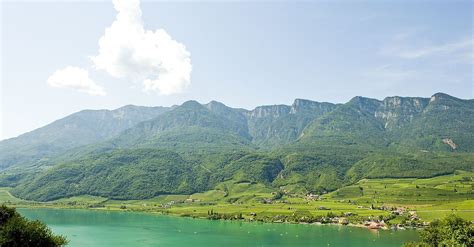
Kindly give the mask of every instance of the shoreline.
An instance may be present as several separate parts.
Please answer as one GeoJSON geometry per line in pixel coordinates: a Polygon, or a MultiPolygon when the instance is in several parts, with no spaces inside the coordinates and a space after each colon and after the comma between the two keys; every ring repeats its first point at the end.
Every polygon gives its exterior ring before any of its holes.
{"type": "Polygon", "coordinates": [[[101,208],[73,207],[68,207],[40,205],[23,205],[19,206],[13,205],[6,205],[20,209],[48,209],[71,210],[79,210],[94,211],[98,212],[103,211],[110,212],[133,213],[138,213],[151,215],[156,216],[162,216],[188,218],[203,220],[215,221],[234,222],[252,223],[269,224],[282,224],[305,225],[328,226],[340,226],[349,227],[364,228],[370,231],[376,231],[380,230],[387,231],[410,230],[418,230],[423,228],[421,227],[411,227],[397,228],[393,229],[388,227],[373,228],[375,229],[370,228],[363,224],[358,224],[350,223],[346,224],[330,222],[332,223],[311,222],[313,223],[303,222],[280,221],[278,222],[272,221],[250,220],[244,218],[242,219],[212,219],[207,217],[203,217],[190,215],[183,215],[170,213],[166,213],[162,211],[139,210],[135,210],[115,208],[105,207],[101,208]]]}

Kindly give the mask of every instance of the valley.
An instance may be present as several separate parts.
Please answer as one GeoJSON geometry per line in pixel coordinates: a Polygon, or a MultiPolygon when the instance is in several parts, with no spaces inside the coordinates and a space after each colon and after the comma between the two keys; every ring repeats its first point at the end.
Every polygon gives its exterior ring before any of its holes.
{"type": "Polygon", "coordinates": [[[284,189],[277,191],[265,187],[265,185],[231,181],[221,184],[214,190],[188,195],[166,195],[140,200],[116,200],[93,196],[78,196],[45,202],[26,201],[12,196],[9,192],[9,188],[0,188],[0,202],[17,207],[34,208],[38,207],[121,211],[125,212],[130,211],[198,218],[252,221],[279,223],[326,223],[346,224],[361,226],[367,221],[383,219],[387,226],[414,227],[420,227],[426,222],[442,218],[452,213],[469,220],[474,220],[474,200],[473,196],[474,180],[474,172],[457,171],[455,174],[423,179],[364,179],[353,185],[347,186],[323,195],[285,193],[284,189]],[[416,215],[416,220],[412,220],[412,215],[416,215]]]}
{"type": "Polygon", "coordinates": [[[215,101],[203,104],[190,100],[178,106],[150,108],[135,106],[127,106],[111,111],[81,111],[37,130],[0,142],[0,169],[1,202],[20,207],[43,207],[80,208],[146,212],[213,219],[231,219],[270,222],[360,224],[383,221],[386,227],[395,225],[416,227],[454,212],[464,218],[473,220],[474,124],[474,104],[472,100],[465,100],[439,93],[430,98],[388,97],[383,100],[355,97],[344,105],[296,99],[292,105],[259,106],[252,110],[232,108],[215,101]],[[81,142],[70,142],[81,136],[81,142]]]}

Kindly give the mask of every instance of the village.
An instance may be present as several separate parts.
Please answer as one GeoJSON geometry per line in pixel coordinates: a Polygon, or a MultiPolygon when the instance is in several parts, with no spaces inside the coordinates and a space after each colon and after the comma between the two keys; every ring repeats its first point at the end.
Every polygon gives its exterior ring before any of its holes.
{"type": "MultiPolygon", "coordinates": [[[[263,198],[260,203],[269,207],[276,205],[288,205],[287,210],[295,212],[288,214],[273,214],[269,215],[268,213],[261,214],[257,212],[239,213],[220,212],[216,202],[204,202],[198,199],[188,198],[184,200],[167,202],[160,205],[161,212],[167,214],[173,214],[172,208],[181,208],[190,205],[209,208],[205,216],[200,215],[196,209],[180,216],[199,217],[214,220],[240,220],[252,222],[281,223],[312,224],[329,224],[346,225],[367,228],[367,229],[400,230],[411,228],[417,228],[426,226],[430,223],[421,221],[417,215],[416,211],[410,210],[406,207],[380,206],[376,206],[372,205],[368,206],[358,205],[357,210],[369,211],[374,210],[374,215],[366,216],[362,216],[350,211],[339,213],[334,213],[331,208],[324,206],[317,206],[305,211],[297,211],[288,200],[282,199],[281,195],[273,192],[273,198],[263,198]],[[388,212],[385,216],[380,215],[376,216],[375,212],[381,211],[388,212]]],[[[323,200],[320,195],[309,193],[304,196],[305,201],[314,203],[323,200]]],[[[246,205],[235,201],[231,204],[239,208],[246,205]]],[[[346,202],[343,200],[338,203],[348,203],[355,206],[355,203],[350,201],[346,202]]]]}

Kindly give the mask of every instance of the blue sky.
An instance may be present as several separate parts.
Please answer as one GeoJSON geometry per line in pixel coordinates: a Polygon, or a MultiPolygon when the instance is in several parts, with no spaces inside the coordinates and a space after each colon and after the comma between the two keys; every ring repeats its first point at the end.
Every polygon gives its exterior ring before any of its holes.
{"type": "MultiPolygon", "coordinates": [[[[114,57],[104,51],[114,46],[115,39],[100,45],[99,40],[116,19],[117,12],[111,1],[91,2],[24,2],[2,1],[1,6],[1,139],[12,137],[31,130],[82,109],[113,109],[128,104],[155,106],[167,106],[193,99],[206,103],[214,99],[230,106],[250,109],[262,104],[291,104],[296,97],[319,101],[344,102],[357,95],[381,99],[395,95],[428,97],[437,92],[443,92],[462,98],[473,98],[473,5],[471,1],[340,1],[278,2],[177,2],[141,1],[143,29],[152,32],[162,28],[171,39],[165,50],[170,52],[170,59],[153,56],[144,51],[140,59],[130,63],[125,54],[123,58],[114,57]],[[78,68],[74,73],[58,74],[50,80],[55,73],[68,67],[78,68]],[[68,84],[68,78],[82,78],[87,70],[87,76],[77,84],[68,84]],[[156,62],[170,64],[171,68],[149,67],[156,62]],[[122,78],[115,73],[114,69],[127,72],[122,78]],[[103,63],[93,62],[91,57],[100,57],[103,63]],[[157,75],[166,75],[162,81],[155,80],[157,75]],[[144,82],[151,78],[151,86],[146,88],[144,82]]],[[[153,36],[152,41],[163,42],[162,38],[153,36]]],[[[137,37],[147,35],[140,32],[137,37]]]]}

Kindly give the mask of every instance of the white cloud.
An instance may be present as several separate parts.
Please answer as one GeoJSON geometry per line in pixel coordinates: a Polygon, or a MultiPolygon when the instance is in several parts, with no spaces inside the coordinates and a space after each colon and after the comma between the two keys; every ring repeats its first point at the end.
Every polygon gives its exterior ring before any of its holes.
{"type": "Polygon", "coordinates": [[[370,70],[363,73],[361,74],[366,77],[371,78],[378,80],[382,83],[387,81],[392,82],[399,81],[403,81],[416,75],[416,72],[409,70],[403,70],[395,67],[391,65],[382,65],[370,70]]]}
{"type": "Polygon", "coordinates": [[[47,83],[52,87],[65,88],[73,89],[78,91],[87,93],[91,95],[98,95],[102,96],[106,95],[105,89],[96,84],[93,80],[89,78],[89,74],[87,70],[77,67],[71,66],[56,71],[47,79],[47,83]]]}
{"type": "Polygon", "coordinates": [[[379,66],[375,67],[362,71],[360,75],[362,80],[367,83],[371,84],[371,90],[377,89],[378,90],[387,90],[392,89],[398,85],[406,85],[406,83],[412,83],[417,81],[420,77],[419,73],[416,71],[390,64],[386,64],[379,66]]]}
{"type": "Polygon", "coordinates": [[[407,59],[418,58],[438,54],[447,54],[457,52],[469,52],[472,48],[474,44],[474,40],[464,40],[440,45],[422,47],[415,49],[400,51],[398,55],[403,58],[409,58],[407,59]]]}
{"type": "Polygon", "coordinates": [[[432,56],[442,56],[454,61],[462,62],[473,63],[473,57],[474,39],[471,38],[455,41],[448,43],[433,45],[427,45],[415,47],[400,43],[400,40],[396,37],[396,42],[382,49],[382,54],[385,55],[397,57],[405,59],[415,59],[427,57],[432,56]]]}
{"type": "Polygon", "coordinates": [[[182,92],[190,83],[190,76],[192,68],[190,54],[182,43],[176,42],[164,29],[159,29],[152,31],[144,29],[141,16],[140,0],[113,0],[114,7],[118,13],[115,20],[110,27],[106,28],[104,35],[99,39],[99,51],[97,56],[90,57],[96,69],[105,71],[110,75],[117,78],[126,78],[138,81],[142,81],[144,86],[144,91],[155,91],[167,95],[182,92]]]}

